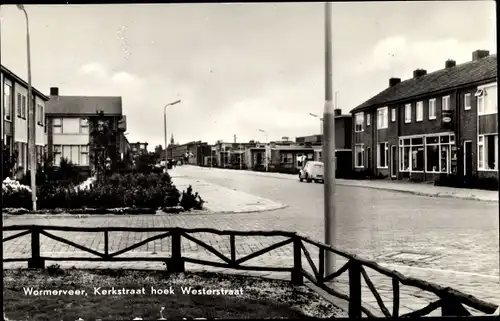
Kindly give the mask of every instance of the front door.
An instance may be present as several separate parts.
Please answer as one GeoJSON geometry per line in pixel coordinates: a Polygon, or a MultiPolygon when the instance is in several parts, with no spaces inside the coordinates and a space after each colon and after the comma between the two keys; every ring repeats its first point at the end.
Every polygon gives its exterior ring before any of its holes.
{"type": "Polygon", "coordinates": [[[392,145],[391,148],[391,177],[396,177],[397,175],[397,167],[398,163],[396,151],[397,149],[395,145],[392,145]]]}
{"type": "Polygon", "coordinates": [[[372,168],[372,162],[371,147],[368,147],[367,150],[367,167],[371,172],[372,168]]]}
{"type": "Polygon", "coordinates": [[[465,141],[464,144],[464,176],[471,176],[473,167],[472,162],[472,141],[465,141]]]}

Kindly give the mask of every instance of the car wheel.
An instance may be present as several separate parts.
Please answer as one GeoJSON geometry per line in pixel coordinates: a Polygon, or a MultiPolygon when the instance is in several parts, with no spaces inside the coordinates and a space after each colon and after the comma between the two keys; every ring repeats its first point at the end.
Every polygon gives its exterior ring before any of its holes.
{"type": "Polygon", "coordinates": [[[308,174],[306,172],[306,181],[309,183],[313,182],[312,181],[312,179],[310,179],[308,174]]]}
{"type": "Polygon", "coordinates": [[[299,181],[302,182],[303,182],[303,177],[302,179],[301,174],[299,174],[299,181]]]}

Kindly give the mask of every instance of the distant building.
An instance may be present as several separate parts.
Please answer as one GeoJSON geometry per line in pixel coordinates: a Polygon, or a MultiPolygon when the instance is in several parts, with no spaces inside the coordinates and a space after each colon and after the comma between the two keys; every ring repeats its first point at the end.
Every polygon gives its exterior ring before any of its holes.
{"type": "Polygon", "coordinates": [[[188,164],[201,166],[205,166],[205,157],[209,157],[211,150],[210,146],[206,142],[198,141],[194,141],[189,143],[181,144],[172,144],[168,146],[167,151],[167,155],[169,159],[173,159],[188,164]]]}
{"type": "MultiPolygon", "coordinates": [[[[30,168],[28,148],[28,140],[29,136],[28,127],[28,104],[27,100],[28,92],[28,86],[27,82],[2,65],[0,74],[1,92],[1,120],[2,118],[1,135],[2,145],[7,145],[11,152],[17,151],[18,155],[17,169],[21,169],[24,174],[30,168]]],[[[35,136],[37,161],[41,161],[43,155],[44,137],[45,118],[46,102],[50,99],[32,86],[32,101],[35,108],[36,125],[36,132],[35,136]]]]}
{"type": "Polygon", "coordinates": [[[385,175],[393,179],[408,179],[431,182],[443,174],[454,174],[465,180],[472,177],[492,177],[498,179],[497,56],[483,50],[473,52],[471,61],[458,65],[452,60],[445,61],[443,69],[430,73],[422,69],[415,70],[412,78],[402,81],[398,78],[390,78],[387,88],[351,111],[355,120],[353,126],[354,169],[359,171],[366,170],[376,174],[385,175]]]}
{"type": "MultiPolygon", "coordinates": [[[[126,130],[126,120],[122,113],[122,97],[74,96],[60,96],[58,88],[54,87],[50,89],[50,99],[47,104],[46,113],[46,122],[47,126],[46,135],[46,141],[47,151],[50,157],[52,157],[55,166],[58,166],[61,158],[65,158],[81,168],[85,171],[90,169],[90,139],[89,118],[97,115],[98,112],[102,112],[105,117],[112,120],[113,129],[118,131],[118,136],[116,140],[117,157],[121,158],[125,156],[125,150],[128,145],[124,142],[127,140],[122,137],[126,130]]],[[[111,163],[116,163],[121,159],[116,159],[111,163]]]]}

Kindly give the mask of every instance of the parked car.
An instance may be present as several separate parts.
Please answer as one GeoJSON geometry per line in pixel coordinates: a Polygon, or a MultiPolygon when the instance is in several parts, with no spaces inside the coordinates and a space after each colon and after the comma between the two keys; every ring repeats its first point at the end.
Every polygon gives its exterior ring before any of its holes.
{"type": "Polygon", "coordinates": [[[320,182],[324,183],[324,166],[323,162],[315,161],[308,161],[300,171],[299,174],[299,181],[302,182],[305,180],[309,183],[313,181],[317,183],[320,182]]]}

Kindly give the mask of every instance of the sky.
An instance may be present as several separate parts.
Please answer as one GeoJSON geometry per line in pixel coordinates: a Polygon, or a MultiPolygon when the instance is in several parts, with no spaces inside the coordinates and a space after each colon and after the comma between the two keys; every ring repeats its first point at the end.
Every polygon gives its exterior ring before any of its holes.
{"type": "MultiPolygon", "coordinates": [[[[308,114],[322,114],[324,106],[325,79],[324,72],[324,3],[179,4],[43,5],[27,5],[30,27],[33,86],[48,95],[50,87],[59,87],[59,95],[108,96],[122,96],[124,113],[127,117],[127,136],[130,142],[145,141],[152,147],[164,142],[163,110],[166,104],[178,100],[182,102],[167,108],[168,141],[173,134],[176,144],[199,140],[214,144],[216,140],[245,142],[250,140],[265,141],[267,135],[269,141],[320,133],[320,120],[308,114]]],[[[332,3],[333,89],[338,94],[337,105],[344,114],[386,88],[390,77],[411,78],[413,70],[422,68],[430,72],[444,68],[446,59],[455,59],[458,64],[471,60],[473,50],[484,49],[496,54],[496,21],[494,1],[432,1],[428,2],[384,2],[332,3]]],[[[25,15],[14,6],[1,6],[0,11],[1,63],[22,78],[27,79],[25,15]]]]}

